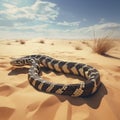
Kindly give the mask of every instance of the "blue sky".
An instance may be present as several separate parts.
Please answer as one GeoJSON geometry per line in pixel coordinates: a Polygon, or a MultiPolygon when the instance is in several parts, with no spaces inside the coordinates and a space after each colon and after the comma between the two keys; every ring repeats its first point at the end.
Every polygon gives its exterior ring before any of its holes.
{"type": "Polygon", "coordinates": [[[97,37],[102,37],[110,34],[113,37],[120,37],[120,17],[119,13],[120,9],[120,1],[118,0],[0,0],[0,39],[4,39],[29,38],[36,38],[40,37],[45,38],[60,38],[73,39],[90,38],[90,39],[94,37],[94,31],[96,36],[97,37]]]}

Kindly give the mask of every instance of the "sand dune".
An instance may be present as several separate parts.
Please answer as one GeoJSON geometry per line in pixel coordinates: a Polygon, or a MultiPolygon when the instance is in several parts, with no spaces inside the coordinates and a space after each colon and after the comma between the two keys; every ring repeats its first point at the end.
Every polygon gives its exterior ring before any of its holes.
{"type": "MultiPolygon", "coordinates": [[[[116,46],[109,51],[106,56],[99,55],[92,52],[90,45],[94,43],[91,41],[55,40],[43,40],[37,39],[35,40],[30,40],[22,41],[10,40],[12,41],[2,40],[0,42],[0,100],[0,120],[97,120],[119,120],[120,118],[119,110],[120,110],[120,62],[120,40],[115,41],[116,46]],[[43,54],[62,60],[71,61],[89,64],[97,69],[100,73],[101,77],[102,85],[96,94],[90,97],[86,98],[73,98],[66,96],[54,95],[36,91],[33,87],[30,86],[27,79],[27,75],[29,67],[25,66],[22,68],[16,68],[12,67],[9,63],[11,59],[27,55],[31,55],[32,54],[43,54]]],[[[71,83],[75,83],[80,82],[78,78],[70,75],[66,75],[59,73],[55,73],[51,71],[42,70],[44,71],[42,75],[43,78],[53,82],[63,83],[66,84],[71,83]]]]}

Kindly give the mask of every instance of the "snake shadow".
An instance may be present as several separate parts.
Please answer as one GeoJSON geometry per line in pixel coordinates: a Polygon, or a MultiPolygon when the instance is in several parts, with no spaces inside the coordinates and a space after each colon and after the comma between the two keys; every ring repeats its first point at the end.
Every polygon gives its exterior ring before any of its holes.
{"type": "Polygon", "coordinates": [[[11,70],[8,74],[9,76],[12,75],[25,74],[27,74],[29,69],[30,68],[24,67],[20,68],[16,68],[11,70]]]}
{"type": "Polygon", "coordinates": [[[80,98],[73,98],[68,96],[64,96],[56,95],[58,99],[62,102],[67,101],[65,100],[69,101],[69,103],[73,105],[78,106],[85,104],[86,104],[90,107],[94,109],[97,109],[99,107],[102,100],[104,96],[108,94],[107,90],[103,83],[102,83],[100,87],[97,91],[97,92],[90,96],[84,98],[78,97],[80,98]]]}
{"type": "MultiPolygon", "coordinates": [[[[9,76],[12,75],[24,74],[28,74],[28,73],[29,68],[27,67],[21,67],[19,68],[15,68],[11,70],[8,74],[9,76]]],[[[43,67],[41,67],[41,70],[39,75],[41,76],[43,71],[45,73],[48,74],[52,71],[50,69],[43,67]],[[41,71],[42,71],[42,72],[41,73],[41,71]]]]}

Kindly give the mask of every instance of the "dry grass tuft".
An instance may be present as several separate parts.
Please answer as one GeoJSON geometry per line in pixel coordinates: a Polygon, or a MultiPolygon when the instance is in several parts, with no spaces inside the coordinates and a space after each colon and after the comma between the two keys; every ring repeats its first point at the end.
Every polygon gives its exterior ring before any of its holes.
{"type": "Polygon", "coordinates": [[[51,43],[51,45],[54,45],[54,43],[51,43]]]}
{"type": "Polygon", "coordinates": [[[40,40],[39,43],[44,44],[46,42],[44,40],[40,40]]]}
{"type": "Polygon", "coordinates": [[[102,38],[94,39],[94,42],[92,48],[93,52],[103,55],[107,52],[114,47],[113,39],[109,39],[107,35],[106,37],[102,38]]]}
{"type": "Polygon", "coordinates": [[[15,42],[19,42],[19,40],[15,40],[15,42]]]}
{"type": "Polygon", "coordinates": [[[83,50],[79,47],[81,46],[75,46],[75,50],[83,50]]]}
{"type": "Polygon", "coordinates": [[[82,45],[83,44],[89,47],[90,47],[90,43],[87,42],[89,41],[82,41],[82,45]]]}
{"type": "Polygon", "coordinates": [[[9,43],[8,41],[7,45],[11,45],[10,41],[9,43]]]}
{"type": "Polygon", "coordinates": [[[83,44],[87,44],[87,42],[83,41],[82,42],[83,44]]]}
{"type": "Polygon", "coordinates": [[[25,40],[20,40],[20,42],[19,40],[20,44],[25,44],[26,43],[25,40]]]}

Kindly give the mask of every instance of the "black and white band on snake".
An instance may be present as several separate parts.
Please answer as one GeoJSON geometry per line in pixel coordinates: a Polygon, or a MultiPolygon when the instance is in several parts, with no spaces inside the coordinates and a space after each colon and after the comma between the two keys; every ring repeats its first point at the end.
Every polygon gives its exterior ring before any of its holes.
{"type": "Polygon", "coordinates": [[[45,92],[50,93],[58,94],[63,95],[68,95],[72,97],[85,97],[93,94],[97,91],[100,86],[101,82],[100,81],[100,75],[98,71],[94,68],[88,65],[81,63],[69,62],[58,60],[55,59],[48,56],[42,55],[29,55],[31,56],[27,56],[13,60],[10,63],[11,65],[16,66],[30,65],[31,66],[28,72],[28,78],[29,82],[36,90],[45,92]],[[86,80],[83,81],[79,81],[81,82],[77,84],[56,84],[52,82],[42,79],[39,74],[41,70],[41,65],[50,69],[54,71],[61,72],[61,73],[77,75],[82,77],[86,80]]]}

